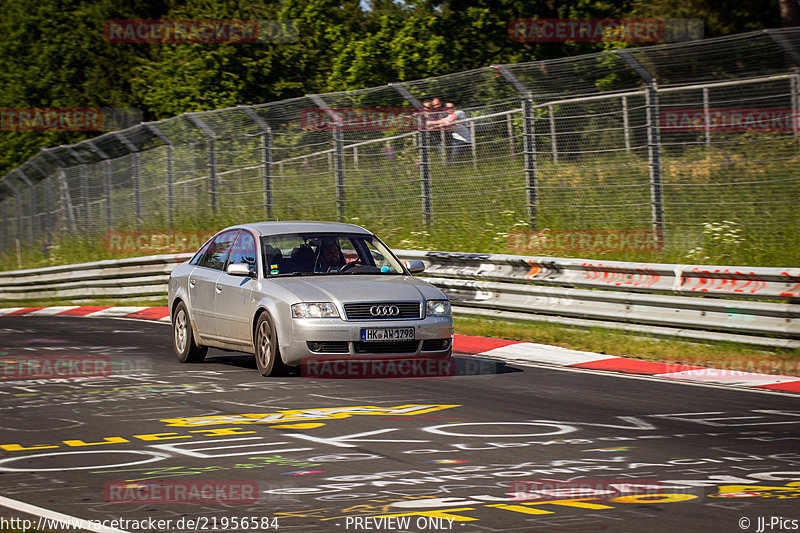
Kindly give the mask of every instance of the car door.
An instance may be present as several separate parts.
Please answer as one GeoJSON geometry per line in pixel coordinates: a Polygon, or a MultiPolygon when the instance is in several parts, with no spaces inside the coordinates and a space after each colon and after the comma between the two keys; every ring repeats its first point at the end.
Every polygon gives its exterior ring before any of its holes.
{"type": "MultiPolygon", "coordinates": [[[[252,342],[250,324],[252,299],[251,294],[257,282],[257,277],[239,276],[230,275],[224,269],[216,282],[215,307],[217,330],[217,339],[238,344],[248,345],[252,342]]],[[[252,270],[257,272],[257,252],[256,239],[249,231],[243,230],[240,234],[232,250],[227,264],[248,264],[252,270]]]]}
{"type": "Polygon", "coordinates": [[[197,332],[201,337],[212,338],[216,335],[217,330],[214,313],[214,302],[216,294],[216,285],[234,242],[240,230],[231,230],[218,235],[213,239],[189,276],[188,284],[189,288],[190,313],[193,319],[197,332]]]}

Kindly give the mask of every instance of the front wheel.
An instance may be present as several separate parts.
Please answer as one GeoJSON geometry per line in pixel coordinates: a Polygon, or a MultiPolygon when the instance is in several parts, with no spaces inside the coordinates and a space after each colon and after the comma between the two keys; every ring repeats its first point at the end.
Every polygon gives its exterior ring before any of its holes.
{"type": "Polygon", "coordinates": [[[173,341],[174,349],[178,359],[182,363],[201,363],[205,358],[208,348],[199,346],[195,343],[192,328],[186,310],[185,304],[181,301],[176,308],[172,321],[173,325],[173,341]]]}
{"type": "Polygon", "coordinates": [[[255,355],[256,363],[259,373],[263,376],[276,376],[281,374],[284,368],[279,352],[275,327],[266,312],[260,316],[256,326],[255,339],[255,355]]]}

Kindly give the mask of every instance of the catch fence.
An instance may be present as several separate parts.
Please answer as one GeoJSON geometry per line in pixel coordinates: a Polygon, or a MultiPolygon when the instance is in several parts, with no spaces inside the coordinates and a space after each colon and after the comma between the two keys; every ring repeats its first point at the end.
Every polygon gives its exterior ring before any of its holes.
{"type": "MultiPolygon", "coordinates": [[[[277,102],[183,115],[114,132],[68,146],[47,148],[0,179],[0,250],[8,251],[18,244],[40,247],[65,235],[98,236],[111,229],[213,229],[232,223],[277,219],[337,220],[365,225],[396,246],[509,251],[509,234],[523,230],[639,230],[656,232],[665,251],[700,263],[710,236],[730,246],[799,247],[800,135],[797,119],[800,98],[800,27],[681,43],[624,49],[569,58],[489,67],[455,74],[353,91],[308,96],[277,102]],[[429,113],[422,104],[435,96],[452,103],[465,114],[450,130],[426,124],[448,112],[429,113]],[[454,132],[471,141],[454,155],[454,132]]],[[[524,247],[515,253],[541,253],[524,247]]]]}

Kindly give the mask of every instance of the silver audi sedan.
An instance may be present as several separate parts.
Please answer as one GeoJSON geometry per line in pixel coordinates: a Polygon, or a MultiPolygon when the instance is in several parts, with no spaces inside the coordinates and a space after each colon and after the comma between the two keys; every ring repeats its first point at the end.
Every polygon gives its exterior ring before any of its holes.
{"type": "Polygon", "coordinates": [[[410,275],[425,270],[422,261],[409,261],[404,265],[377,236],[357,225],[325,222],[265,222],[232,226],[221,231],[205,243],[190,261],[178,265],[171,273],[168,288],[169,307],[173,328],[173,345],[179,361],[187,363],[203,362],[209,347],[253,353],[260,373],[265,376],[280,374],[287,367],[295,367],[312,358],[340,359],[415,358],[449,359],[452,351],[453,320],[449,300],[439,289],[410,275]]]}

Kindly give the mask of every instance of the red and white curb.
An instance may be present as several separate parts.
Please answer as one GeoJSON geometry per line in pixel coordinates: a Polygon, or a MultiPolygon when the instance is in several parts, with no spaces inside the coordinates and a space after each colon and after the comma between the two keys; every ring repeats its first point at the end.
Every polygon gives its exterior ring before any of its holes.
{"type": "Polygon", "coordinates": [[[78,306],[58,306],[54,307],[38,307],[8,308],[0,309],[0,316],[66,316],[100,318],[117,318],[138,319],[170,323],[168,308],[164,307],[144,307],[78,306]]]}
{"type": "Polygon", "coordinates": [[[662,363],[573,350],[561,347],[524,342],[480,337],[473,337],[457,335],[454,344],[455,352],[513,361],[550,364],[558,366],[652,376],[658,378],[763,389],[787,392],[800,392],[800,376],[777,375],[685,365],[686,364],[662,363]]]}
{"type": "MultiPolygon", "coordinates": [[[[456,335],[454,341],[454,353],[458,355],[472,355],[511,361],[545,364],[580,369],[585,369],[643,375],[665,379],[770,390],[775,391],[800,393],[800,376],[777,375],[646,361],[589,352],[578,351],[560,347],[517,341],[461,335],[456,335]]],[[[98,318],[126,318],[171,323],[167,307],[62,306],[58,307],[33,307],[0,309],[0,316],[66,316],[98,318]]]]}

